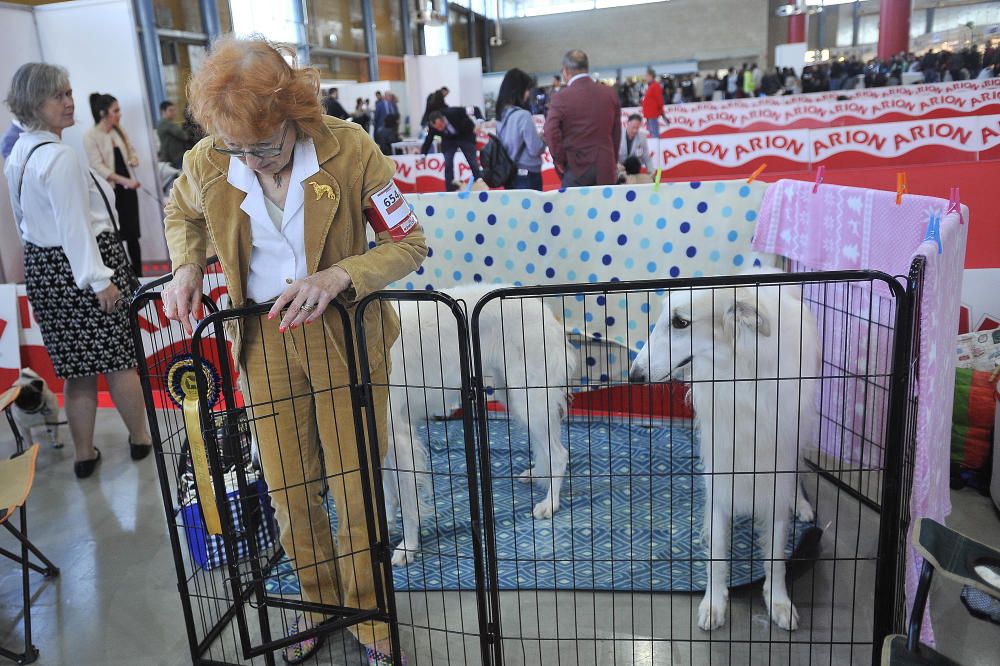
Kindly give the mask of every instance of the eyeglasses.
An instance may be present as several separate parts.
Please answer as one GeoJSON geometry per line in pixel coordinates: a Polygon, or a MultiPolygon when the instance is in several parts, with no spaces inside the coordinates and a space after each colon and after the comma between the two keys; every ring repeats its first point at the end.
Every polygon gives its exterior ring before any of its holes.
{"type": "Polygon", "coordinates": [[[250,156],[262,159],[267,159],[275,157],[281,154],[288,127],[286,123],[278,146],[259,148],[252,150],[240,150],[218,147],[213,144],[213,149],[219,153],[233,157],[240,157],[245,158],[250,156]]]}

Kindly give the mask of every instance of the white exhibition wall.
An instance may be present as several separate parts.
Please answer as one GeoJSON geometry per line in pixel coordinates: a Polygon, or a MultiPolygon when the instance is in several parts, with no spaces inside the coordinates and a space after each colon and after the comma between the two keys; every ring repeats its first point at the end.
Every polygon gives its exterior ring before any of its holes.
{"type": "Polygon", "coordinates": [[[458,63],[460,84],[458,97],[451,95],[449,101],[452,106],[477,107],[484,111],[484,89],[481,57],[460,59],[458,63]]]}
{"type": "MultiPolygon", "coordinates": [[[[0,40],[0,86],[5,97],[14,71],[23,63],[40,60],[63,66],[69,71],[76,107],[76,125],[64,132],[63,139],[76,149],[82,163],[87,163],[82,148],[83,135],[93,124],[88,98],[91,92],[110,93],[118,99],[122,110],[122,125],[135,146],[140,163],[136,174],[143,187],[139,195],[143,253],[146,260],[157,260],[167,257],[162,228],[162,203],[155,174],[155,131],[151,124],[142,63],[131,3],[127,0],[76,0],[35,7],[0,5],[0,25],[4,25],[4,39],[0,40]]],[[[6,182],[0,178],[0,260],[0,282],[23,282],[21,245],[10,208],[6,182]]],[[[10,114],[6,106],[0,104],[0,121],[3,132],[9,124],[10,114]]]]}
{"type": "MultiPolygon", "coordinates": [[[[5,4],[0,6],[0,23],[3,27],[4,38],[0,40],[0,99],[5,98],[14,73],[23,63],[40,60],[41,56],[31,7],[5,4]]],[[[0,178],[0,282],[23,282],[23,256],[21,243],[9,203],[9,194],[5,178],[0,178]]],[[[10,124],[12,116],[5,104],[0,103],[0,132],[5,132],[10,124]]]]}
{"type": "Polygon", "coordinates": [[[404,56],[404,67],[406,82],[406,108],[410,118],[411,134],[415,136],[419,131],[419,125],[426,103],[428,95],[444,86],[449,88],[450,94],[446,101],[451,105],[461,105],[461,84],[458,53],[451,53],[435,56],[404,56]]]}
{"type": "Polygon", "coordinates": [[[35,7],[35,17],[41,50],[45,61],[65,66],[69,72],[76,103],[76,125],[64,132],[63,139],[79,151],[81,159],[85,161],[82,144],[84,134],[94,124],[87,99],[92,92],[109,93],[118,99],[122,112],[121,123],[135,147],[140,162],[135,174],[142,185],[139,197],[143,255],[145,260],[161,260],[167,256],[162,224],[162,202],[156,178],[155,130],[152,126],[141,56],[131,2],[127,0],[78,0],[35,7]]]}

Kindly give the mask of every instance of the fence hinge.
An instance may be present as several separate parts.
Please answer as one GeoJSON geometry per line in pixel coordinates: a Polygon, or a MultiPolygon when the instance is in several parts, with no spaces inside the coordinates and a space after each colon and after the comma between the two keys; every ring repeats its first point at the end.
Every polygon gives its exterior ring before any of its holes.
{"type": "Polygon", "coordinates": [[[371,388],[370,384],[359,384],[357,387],[357,398],[358,406],[363,408],[368,406],[370,402],[370,398],[371,388]]]}
{"type": "Polygon", "coordinates": [[[492,623],[487,623],[487,632],[485,637],[488,643],[492,645],[499,643],[501,639],[499,627],[496,623],[490,622],[492,623]]]}

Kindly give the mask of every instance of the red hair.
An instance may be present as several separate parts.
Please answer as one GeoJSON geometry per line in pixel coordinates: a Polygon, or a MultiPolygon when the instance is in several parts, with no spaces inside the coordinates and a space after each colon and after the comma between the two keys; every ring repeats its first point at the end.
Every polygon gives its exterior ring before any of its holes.
{"type": "Polygon", "coordinates": [[[187,96],[193,117],[207,132],[241,144],[253,144],[270,138],[287,119],[296,125],[298,136],[307,135],[315,139],[325,132],[319,100],[319,72],[313,68],[295,69],[294,53],[276,46],[262,38],[241,39],[228,35],[218,39],[213,45],[210,54],[187,84],[187,96]]]}

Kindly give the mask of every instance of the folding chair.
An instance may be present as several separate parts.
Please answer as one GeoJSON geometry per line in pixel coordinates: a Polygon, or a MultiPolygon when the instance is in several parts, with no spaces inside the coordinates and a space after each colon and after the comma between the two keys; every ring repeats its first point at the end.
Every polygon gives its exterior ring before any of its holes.
{"type": "Polygon", "coordinates": [[[32,663],[38,659],[38,650],[31,642],[31,628],[29,570],[33,570],[48,578],[58,577],[59,569],[40,552],[29,540],[27,530],[27,513],[25,504],[33,483],[35,467],[39,446],[35,443],[26,450],[21,434],[14,421],[10,408],[19,392],[19,388],[15,387],[0,396],[0,407],[6,415],[14,436],[16,452],[11,459],[0,461],[0,523],[20,544],[20,554],[0,547],[0,555],[19,564],[22,570],[22,587],[23,601],[22,610],[24,630],[24,650],[20,654],[0,646],[0,655],[21,664],[32,663]],[[16,509],[19,514],[19,527],[15,527],[10,520],[16,509]],[[37,564],[30,560],[31,553],[43,564],[37,564]]]}
{"type": "Polygon", "coordinates": [[[919,642],[922,622],[934,571],[938,571],[947,578],[996,598],[1000,597],[1000,551],[968,538],[928,518],[922,518],[917,521],[912,538],[913,544],[924,560],[906,635],[898,634],[887,636],[883,644],[882,657],[882,666],[958,666],[958,663],[919,642]]]}

